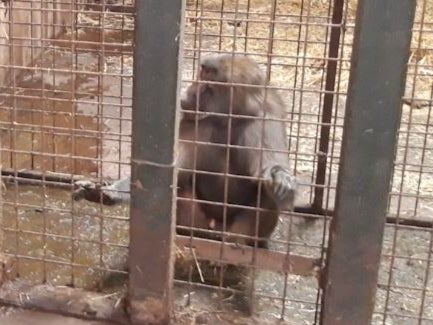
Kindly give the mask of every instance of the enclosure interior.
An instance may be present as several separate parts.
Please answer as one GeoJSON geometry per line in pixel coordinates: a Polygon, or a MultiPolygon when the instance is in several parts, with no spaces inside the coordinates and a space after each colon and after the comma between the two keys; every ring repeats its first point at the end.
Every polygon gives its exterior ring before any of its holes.
{"type": "MultiPolygon", "coordinates": [[[[108,288],[100,281],[107,272],[125,274],[124,262],[128,252],[129,208],[127,204],[113,206],[72,200],[73,183],[78,179],[90,179],[100,182],[129,176],[130,166],[133,59],[134,4],[132,0],[118,0],[115,7],[108,1],[96,1],[88,6],[77,0],[24,1],[14,0],[0,8],[0,112],[2,171],[4,185],[1,227],[3,234],[3,252],[17,260],[15,270],[20,280],[36,284],[69,285],[90,290],[113,290],[120,295],[124,288],[108,288]]],[[[329,224],[334,205],[357,2],[350,0],[299,0],[295,1],[237,0],[190,0],[186,6],[182,67],[182,91],[197,77],[200,59],[206,54],[215,52],[246,53],[258,62],[269,78],[269,84],[278,89],[285,103],[288,147],[292,173],[297,177],[300,185],[295,211],[282,213],[270,244],[273,251],[318,259],[324,263],[329,224]]],[[[374,324],[408,324],[433,321],[432,239],[433,183],[433,136],[431,116],[433,99],[433,0],[418,0],[398,141],[379,278],[374,324]]],[[[254,289],[255,317],[262,322],[283,318],[290,324],[317,323],[320,311],[321,291],[315,277],[268,270],[254,270],[252,261],[245,267],[256,271],[248,280],[254,289]]],[[[189,262],[177,268],[175,292],[177,314],[185,323],[204,312],[217,319],[247,324],[251,320],[238,314],[231,298],[233,290],[222,284],[230,275],[218,257],[208,270],[199,257],[185,258],[185,252],[178,254],[178,260],[189,262]],[[208,271],[213,282],[202,282],[198,273],[208,271]]]]}

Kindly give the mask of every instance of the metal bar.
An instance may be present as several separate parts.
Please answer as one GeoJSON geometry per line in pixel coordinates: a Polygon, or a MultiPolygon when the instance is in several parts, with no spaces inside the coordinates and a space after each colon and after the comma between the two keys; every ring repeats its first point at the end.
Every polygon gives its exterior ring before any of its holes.
{"type": "MultiPolygon", "coordinates": [[[[44,176],[42,172],[34,170],[21,170],[17,171],[11,168],[5,168],[1,170],[1,174],[4,180],[6,180],[10,177],[17,175],[19,178],[31,180],[37,180],[42,181],[43,179],[50,182],[55,182],[71,184],[75,181],[82,180],[88,180],[91,178],[78,175],[73,176],[70,174],[55,172],[46,171],[44,176]]],[[[98,180],[92,178],[93,182],[98,180]]]]}
{"type": "Polygon", "coordinates": [[[335,210],[335,215],[332,221],[325,281],[321,321],[322,325],[336,325],[340,324],[363,325],[371,324],[372,315],[374,308],[382,242],[391,177],[402,103],[413,20],[416,2],[411,0],[402,0],[396,5],[394,0],[364,0],[358,2],[356,24],[344,131],[335,210]]]}
{"type": "Polygon", "coordinates": [[[225,242],[221,242],[198,238],[193,238],[186,236],[177,236],[176,241],[177,248],[184,250],[187,254],[192,247],[195,251],[197,258],[207,260],[217,261],[226,264],[253,266],[260,269],[284,273],[289,273],[304,276],[312,276],[319,277],[320,269],[320,259],[313,258],[297,255],[288,254],[270,250],[238,245],[225,242]],[[223,253],[221,256],[221,246],[224,245],[223,253]],[[255,260],[251,265],[254,256],[255,260]]]}
{"type": "MultiPolygon", "coordinates": [[[[417,216],[413,216],[408,218],[398,217],[394,214],[388,214],[386,218],[386,224],[397,224],[401,227],[404,226],[422,228],[426,228],[430,229],[433,228],[433,222],[429,219],[425,218],[421,218],[417,216]]],[[[327,218],[332,218],[334,215],[334,210],[322,209],[322,214],[318,214],[315,208],[310,205],[305,206],[295,206],[294,212],[302,216],[303,218],[312,220],[323,219],[324,214],[327,218]]]]}
{"type": "MultiPolygon", "coordinates": [[[[341,33],[344,4],[345,0],[334,0],[332,18],[332,27],[330,35],[329,52],[329,58],[326,69],[325,95],[324,96],[320,135],[316,180],[315,185],[324,185],[326,180],[327,156],[329,149],[330,126],[332,115],[337,68],[340,44],[340,37],[341,33]]],[[[324,192],[325,188],[322,186],[317,186],[314,190],[314,194],[313,207],[317,213],[321,213],[322,209],[324,192]]]]}
{"type": "MultiPolygon", "coordinates": [[[[4,239],[4,231],[3,226],[5,225],[4,220],[3,211],[3,193],[4,185],[3,178],[1,178],[0,181],[0,234],[0,263],[2,263],[2,269],[4,269],[6,264],[4,263],[2,254],[5,250],[4,239]]],[[[2,163],[3,160],[2,153],[3,150],[0,150],[0,170],[4,169],[3,168],[2,163]]],[[[0,275],[0,286],[3,282],[4,275],[3,277],[3,275],[4,271],[0,270],[1,274],[0,275]]],[[[0,142],[3,149],[3,142],[2,144],[1,139],[0,137],[0,142]]]]}
{"type": "MultiPolygon", "coordinates": [[[[51,187],[74,188],[73,182],[83,180],[92,182],[97,186],[99,181],[95,178],[77,175],[53,172],[47,172],[44,177],[42,172],[31,170],[21,170],[17,172],[13,169],[8,168],[4,168],[1,172],[2,179],[6,184],[10,181],[16,181],[20,184],[25,185],[40,185],[45,182],[46,187],[51,187]]],[[[401,226],[406,226],[422,228],[433,228],[433,221],[423,218],[413,216],[412,218],[397,217],[393,215],[387,215],[386,220],[386,224],[397,224],[401,226]]],[[[332,218],[334,214],[334,210],[322,209],[322,214],[317,213],[316,209],[310,205],[304,206],[295,206],[294,212],[298,214],[304,214],[304,218],[313,220],[323,218],[323,214],[327,217],[332,218]]],[[[91,201],[90,198],[86,198],[86,199],[91,201]]]]}
{"type": "Polygon", "coordinates": [[[133,5],[113,4],[108,3],[104,3],[102,4],[86,4],[85,6],[85,10],[102,11],[104,10],[113,12],[124,13],[135,13],[135,9],[133,5]]]}
{"type": "MultiPolygon", "coordinates": [[[[40,185],[44,182],[47,187],[58,187],[71,189],[75,188],[73,182],[83,180],[93,182],[96,189],[98,185],[98,179],[84,176],[53,172],[48,172],[44,174],[40,172],[32,170],[24,170],[18,171],[8,168],[4,168],[1,172],[1,178],[4,183],[7,184],[11,181],[15,181],[23,185],[40,185]]],[[[386,224],[397,224],[400,226],[404,226],[433,229],[433,221],[423,218],[413,216],[412,218],[397,217],[393,215],[387,215],[386,220],[386,224]]],[[[316,209],[311,205],[307,205],[305,206],[295,206],[294,212],[298,214],[303,214],[303,218],[315,220],[323,218],[323,214],[332,219],[335,210],[322,209],[322,214],[317,213],[316,209]]],[[[92,197],[85,197],[86,200],[92,201],[92,197]]],[[[100,202],[98,195],[98,202],[100,202]]]]}
{"type": "Polygon", "coordinates": [[[172,215],[174,192],[177,187],[174,166],[174,150],[179,122],[177,106],[178,102],[180,79],[179,71],[184,9],[185,1],[159,0],[136,1],[133,103],[132,136],[130,234],[129,277],[130,311],[133,323],[150,324],[168,324],[171,314],[171,297],[173,274],[174,219],[172,215]]]}

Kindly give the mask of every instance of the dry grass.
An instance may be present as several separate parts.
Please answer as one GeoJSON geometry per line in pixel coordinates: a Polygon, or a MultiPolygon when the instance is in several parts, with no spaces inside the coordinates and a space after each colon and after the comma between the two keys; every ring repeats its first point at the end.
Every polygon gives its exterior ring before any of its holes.
{"type": "MultiPolygon", "coordinates": [[[[260,62],[265,63],[271,66],[271,78],[274,85],[287,88],[288,81],[295,78],[296,71],[303,65],[302,77],[298,74],[298,78],[303,78],[304,88],[313,90],[320,85],[325,58],[324,54],[327,46],[324,42],[328,31],[329,23],[329,5],[327,1],[321,1],[313,0],[302,7],[299,1],[279,1],[273,15],[272,1],[252,0],[248,9],[248,1],[241,0],[236,8],[236,1],[224,1],[224,14],[221,14],[221,1],[204,1],[196,6],[194,1],[188,8],[186,31],[187,35],[197,34],[197,39],[194,43],[193,37],[187,37],[186,43],[187,55],[189,54],[188,50],[197,49],[204,51],[227,51],[246,52],[260,62]],[[200,45],[200,35],[215,35],[215,37],[202,36],[200,45]],[[234,21],[238,21],[239,26],[235,25],[234,21]],[[274,25],[270,24],[271,18],[274,25]],[[274,32],[269,31],[274,27],[274,32]]],[[[346,12],[349,20],[353,17],[354,10],[351,4],[346,12]]],[[[348,64],[344,63],[341,68],[348,69],[348,64]]]]}
{"type": "MultiPolygon", "coordinates": [[[[257,0],[224,1],[223,11],[219,0],[189,1],[186,24],[185,57],[197,56],[198,52],[227,51],[246,52],[265,66],[270,72],[271,84],[281,87],[288,104],[288,110],[295,115],[289,131],[295,144],[291,150],[295,152],[296,168],[298,174],[303,174],[312,181],[313,167],[312,161],[316,142],[312,137],[318,138],[316,126],[321,106],[321,94],[325,72],[331,12],[329,6],[330,0],[290,1],[277,1],[274,15],[272,5],[273,1],[257,0]]],[[[410,126],[409,145],[415,145],[421,148],[426,137],[426,121],[428,113],[428,102],[433,81],[433,0],[418,1],[409,64],[404,107],[401,130],[408,129],[406,123],[410,120],[419,124],[410,126]],[[419,32],[421,23],[423,32],[419,32]]],[[[348,1],[344,14],[345,27],[343,31],[337,75],[337,90],[344,95],[336,95],[337,118],[332,122],[338,125],[331,130],[334,146],[331,151],[331,156],[339,158],[341,135],[345,104],[345,93],[348,87],[350,63],[356,12],[356,1],[348,1]]],[[[404,173],[396,170],[393,187],[393,191],[420,195],[431,195],[433,186],[433,174],[421,174],[419,167],[407,167],[404,173]]],[[[424,165],[433,166],[433,157],[419,150],[410,153],[402,148],[407,144],[405,138],[400,136],[397,162],[411,162],[417,165],[424,154],[424,165]]],[[[335,185],[338,163],[330,167],[331,175],[331,185],[335,185]]],[[[189,79],[192,75],[192,70],[184,72],[189,79]]]]}
{"type": "MultiPolygon", "coordinates": [[[[186,45],[187,49],[195,48],[204,51],[230,51],[247,52],[260,61],[265,62],[270,51],[269,38],[273,37],[271,65],[277,65],[272,67],[273,73],[272,80],[274,84],[283,87],[294,77],[296,69],[304,64],[303,75],[306,88],[319,85],[322,78],[321,73],[325,57],[324,52],[325,46],[319,43],[326,40],[326,34],[330,15],[329,0],[291,1],[277,1],[274,21],[274,34],[270,34],[270,20],[272,16],[272,1],[260,0],[225,1],[222,15],[220,0],[208,0],[196,1],[189,1],[186,33],[191,34],[196,33],[199,39],[201,34],[223,35],[221,41],[214,37],[214,42],[209,41],[200,46],[199,41],[193,42],[192,38],[187,40],[186,45]],[[242,25],[234,27],[233,20],[239,20],[242,25]],[[296,58],[301,59],[297,66],[293,66],[296,58]],[[298,45],[301,41],[301,52],[299,53],[298,45]],[[303,24],[301,30],[298,24],[303,24]],[[224,21],[221,25],[221,16],[224,21]]],[[[423,66],[418,68],[420,75],[418,79],[417,94],[423,91],[430,91],[433,72],[433,32],[432,28],[433,20],[433,0],[426,0],[424,9],[422,1],[418,1],[410,60],[409,65],[419,64],[423,66]],[[418,31],[423,20],[424,24],[421,36],[418,31]]],[[[343,71],[339,85],[341,89],[347,89],[349,62],[353,37],[353,30],[356,13],[356,1],[348,1],[344,16],[345,26],[344,45],[343,52],[340,56],[344,61],[341,66],[343,71]]]]}

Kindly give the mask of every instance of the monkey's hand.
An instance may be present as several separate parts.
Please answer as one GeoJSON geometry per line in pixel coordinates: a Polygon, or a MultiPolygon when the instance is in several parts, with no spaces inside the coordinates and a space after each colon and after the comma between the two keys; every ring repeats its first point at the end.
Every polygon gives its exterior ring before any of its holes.
{"type": "Polygon", "coordinates": [[[105,205],[113,205],[122,202],[128,201],[129,197],[129,193],[120,193],[118,188],[122,188],[125,182],[129,187],[129,179],[127,180],[123,180],[117,181],[110,185],[106,183],[100,184],[95,183],[89,180],[79,180],[74,183],[74,191],[72,195],[73,199],[77,201],[83,199],[92,202],[101,203],[105,205]]]}
{"type": "Polygon", "coordinates": [[[292,175],[288,169],[280,165],[275,165],[266,169],[263,176],[265,180],[265,188],[275,201],[280,209],[292,209],[297,189],[297,183],[296,178],[292,175]]]}
{"type": "Polygon", "coordinates": [[[74,183],[74,191],[72,194],[73,199],[76,201],[83,199],[93,202],[99,202],[100,200],[101,185],[99,185],[89,180],[79,180],[74,183]]]}

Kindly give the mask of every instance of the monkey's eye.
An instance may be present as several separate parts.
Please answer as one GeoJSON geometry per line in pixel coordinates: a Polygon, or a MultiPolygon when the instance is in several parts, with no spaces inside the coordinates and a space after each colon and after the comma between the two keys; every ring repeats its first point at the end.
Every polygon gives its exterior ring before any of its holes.
{"type": "Polygon", "coordinates": [[[200,74],[200,78],[203,80],[212,80],[212,77],[215,77],[216,75],[217,70],[216,69],[212,67],[208,67],[202,64],[201,67],[200,74]]]}

